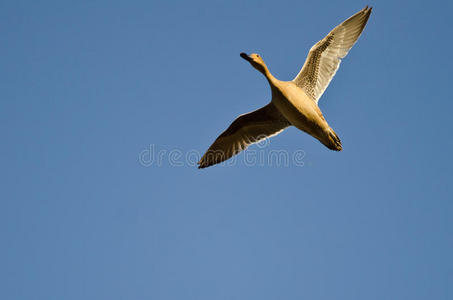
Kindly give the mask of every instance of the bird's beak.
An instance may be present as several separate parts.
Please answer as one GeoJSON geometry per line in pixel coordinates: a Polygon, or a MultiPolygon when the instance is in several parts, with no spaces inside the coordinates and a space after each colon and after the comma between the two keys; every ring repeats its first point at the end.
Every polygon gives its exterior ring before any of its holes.
{"type": "Polygon", "coordinates": [[[241,54],[240,52],[240,56],[244,59],[250,62],[251,60],[251,59],[246,53],[242,52],[241,54]]]}

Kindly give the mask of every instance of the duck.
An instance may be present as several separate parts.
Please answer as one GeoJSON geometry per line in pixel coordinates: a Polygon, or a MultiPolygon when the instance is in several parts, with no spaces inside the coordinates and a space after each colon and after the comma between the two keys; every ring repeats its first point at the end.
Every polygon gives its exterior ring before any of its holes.
{"type": "Polygon", "coordinates": [[[357,41],[363,31],[372,12],[372,7],[367,6],[330,31],[325,37],[312,46],[300,71],[292,81],[282,81],[275,78],[270,72],[262,57],[257,53],[250,54],[240,53],[240,57],[249,62],[252,67],[264,75],[270,85],[272,97],[270,102],[262,108],[239,116],[231,124],[212,144],[198,162],[198,168],[202,169],[222,162],[245,150],[251,145],[279,134],[288,127],[293,126],[315,138],[330,150],[341,151],[342,145],[341,140],[325,119],[318,105],[319,100],[337,71],[342,60],[357,41]]]}

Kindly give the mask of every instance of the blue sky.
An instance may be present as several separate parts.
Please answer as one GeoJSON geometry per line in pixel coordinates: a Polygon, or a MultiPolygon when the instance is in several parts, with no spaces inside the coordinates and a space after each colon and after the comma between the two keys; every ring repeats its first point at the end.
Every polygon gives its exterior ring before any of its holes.
{"type": "Polygon", "coordinates": [[[452,147],[451,54],[452,2],[382,1],[371,3],[356,1],[232,2],[76,1],[0,1],[0,166],[0,238],[0,299],[210,299],[453,299],[452,147]],[[249,147],[268,155],[272,150],[303,151],[303,166],[245,165],[243,152],[235,164],[199,170],[183,159],[187,153],[202,153],[237,115],[259,108],[270,100],[270,91],[264,77],[238,56],[240,52],[259,52],[275,77],[289,81],[297,74],[311,46],[338,24],[367,4],[374,7],[369,23],[319,102],[325,116],[344,143],[342,153],[330,151],[313,138],[292,128],[271,139],[265,148],[249,147]],[[157,151],[166,151],[161,164],[144,164],[139,155],[152,146],[157,151]],[[177,167],[168,156],[169,151],[183,155],[177,167]]]}

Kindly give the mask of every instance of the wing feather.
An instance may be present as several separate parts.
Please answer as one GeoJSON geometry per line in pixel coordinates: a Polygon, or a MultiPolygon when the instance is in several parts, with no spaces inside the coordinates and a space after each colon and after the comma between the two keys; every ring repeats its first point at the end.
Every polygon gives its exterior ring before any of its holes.
{"type": "Polygon", "coordinates": [[[297,85],[300,87],[317,103],[337,71],[341,62],[341,59],[345,57],[357,40],[362,32],[370,16],[372,9],[367,6],[333,29],[328,35],[313,46],[310,50],[302,69],[293,81],[297,85]]]}
{"type": "Polygon", "coordinates": [[[239,116],[214,142],[203,156],[198,163],[200,168],[205,168],[224,161],[244,150],[250,145],[275,135],[281,132],[287,127],[291,125],[281,114],[273,104],[269,104],[255,111],[239,116]]]}

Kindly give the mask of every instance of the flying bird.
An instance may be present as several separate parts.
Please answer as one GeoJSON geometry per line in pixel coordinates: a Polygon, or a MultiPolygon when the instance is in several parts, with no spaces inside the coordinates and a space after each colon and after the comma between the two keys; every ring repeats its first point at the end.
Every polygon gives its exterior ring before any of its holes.
{"type": "Polygon", "coordinates": [[[259,109],[249,113],[241,115],[217,138],[198,162],[198,168],[205,168],[224,161],[244,150],[251,144],[278,134],[288,127],[293,126],[309,134],[318,140],[328,148],[335,151],[342,151],[342,145],[340,139],[325,119],[318,105],[318,101],[334,76],[339,67],[342,58],[344,58],[360,36],[370,16],[372,8],[367,6],[336,27],[325,37],[314,45],[310,50],[302,68],[296,77],[291,81],[280,81],[272,75],[259,54],[251,54],[241,53],[240,56],[247,61],[257,70],[263,74],[269,82],[272,93],[272,99],[270,103],[259,109]]]}

